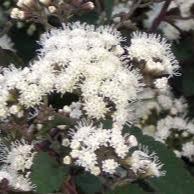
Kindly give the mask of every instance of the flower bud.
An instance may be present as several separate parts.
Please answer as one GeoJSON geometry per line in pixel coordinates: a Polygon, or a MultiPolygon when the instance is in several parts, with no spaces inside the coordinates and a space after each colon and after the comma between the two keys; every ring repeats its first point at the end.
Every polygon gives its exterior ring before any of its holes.
{"type": "Polygon", "coordinates": [[[81,7],[82,10],[86,11],[90,11],[94,9],[95,7],[93,2],[86,2],[88,3],[84,3],[81,7]]]}
{"type": "Polygon", "coordinates": [[[13,8],[10,15],[12,17],[10,18],[17,19],[21,19],[21,20],[25,19],[25,12],[20,10],[21,9],[15,8],[13,8]]]}
{"type": "Polygon", "coordinates": [[[63,159],[63,163],[67,165],[71,164],[71,157],[69,156],[65,156],[63,159]]]}
{"type": "Polygon", "coordinates": [[[138,142],[135,136],[134,135],[130,135],[128,139],[128,143],[129,143],[131,147],[134,147],[138,145],[138,142]]]}
{"type": "Polygon", "coordinates": [[[68,138],[64,138],[62,141],[62,145],[65,147],[68,147],[70,143],[69,139],[68,138]]]}
{"type": "Polygon", "coordinates": [[[77,158],[79,156],[80,152],[79,150],[72,150],[72,152],[70,154],[72,158],[77,158]]]}
{"type": "Polygon", "coordinates": [[[48,9],[50,12],[51,13],[56,13],[57,10],[55,6],[49,6],[48,9]]]}
{"type": "Polygon", "coordinates": [[[91,167],[91,172],[93,175],[98,176],[101,172],[100,168],[96,166],[95,165],[92,169],[91,167]]]}
{"type": "Polygon", "coordinates": [[[16,114],[20,111],[20,107],[17,105],[12,105],[9,110],[10,113],[12,114],[16,114]]]}

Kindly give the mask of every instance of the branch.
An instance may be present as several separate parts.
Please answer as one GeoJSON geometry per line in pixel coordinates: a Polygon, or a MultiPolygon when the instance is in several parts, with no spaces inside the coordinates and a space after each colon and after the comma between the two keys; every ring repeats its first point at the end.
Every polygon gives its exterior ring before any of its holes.
{"type": "Polygon", "coordinates": [[[156,31],[161,22],[163,21],[166,15],[166,13],[170,4],[172,0],[166,0],[162,9],[159,15],[158,16],[154,21],[150,29],[149,28],[149,32],[153,32],[156,31]]]}

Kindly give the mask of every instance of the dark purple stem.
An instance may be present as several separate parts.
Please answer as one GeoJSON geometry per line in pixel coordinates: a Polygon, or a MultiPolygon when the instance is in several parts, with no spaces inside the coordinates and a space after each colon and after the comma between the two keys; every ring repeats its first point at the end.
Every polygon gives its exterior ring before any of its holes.
{"type": "Polygon", "coordinates": [[[161,22],[165,19],[166,13],[170,4],[172,0],[166,0],[162,9],[160,13],[156,19],[154,21],[150,29],[149,28],[149,32],[153,32],[156,31],[161,22]]]}

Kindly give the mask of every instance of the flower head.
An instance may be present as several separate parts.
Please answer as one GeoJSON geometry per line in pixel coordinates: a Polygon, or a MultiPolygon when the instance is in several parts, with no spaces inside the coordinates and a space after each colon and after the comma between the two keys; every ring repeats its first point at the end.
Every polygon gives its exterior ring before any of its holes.
{"type": "Polygon", "coordinates": [[[145,66],[144,70],[153,74],[160,75],[166,74],[171,76],[179,73],[177,71],[179,67],[178,62],[172,52],[170,48],[171,46],[167,41],[166,39],[161,37],[160,35],[143,33],[139,32],[135,32],[132,36],[131,43],[130,47],[128,49],[131,59],[137,59],[135,60],[140,61],[144,60],[145,66]]]}

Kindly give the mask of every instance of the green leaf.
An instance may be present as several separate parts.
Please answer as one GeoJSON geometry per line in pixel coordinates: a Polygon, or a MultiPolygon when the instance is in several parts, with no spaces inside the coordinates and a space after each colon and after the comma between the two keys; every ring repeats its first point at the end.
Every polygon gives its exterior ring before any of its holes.
{"type": "Polygon", "coordinates": [[[137,128],[132,128],[134,129],[128,129],[128,131],[136,136],[139,142],[143,144],[148,146],[150,151],[155,151],[159,157],[160,161],[164,164],[164,170],[166,170],[167,171],[166,176],[157,178],[152,178],[154,179],[149,180],[150,186],[151,186],[156,190],[157,194],[193,194],[194,192],[194,180],[193,178],[186,169],[182,160],[176,157],[174,153],[171,151],[163,144],[154,140],[153,138],[146,135],[142,135],[141,130],[137,128]]]}
{"type": "Polygon", "coordinates": [[[190,59],[192,59],[193,55],[193,41],[191,36],[187,36],[178,43],[174,42],[173,46],[172,47],[173,51],[175,54],[176,58],[180,61],[190,59]]]}
{"type": "Polygon", "coordinates": [[[102,187],[102,184],[98,177],[92,175],[87,173],[88,174],[83,174],[76,177],[76,184],[80,190],[86,194],[93,194],[98,192],[101,191],[102,187]]]}
{"type": "Polygon", "coordinates": [[[65,167],[59,166],[59,165],[54,158],[51,158],[48,154],[44,152],[39,152],[41,153],[38,153],[34,160],[34,164],[33,162],[31,177],[32,183],[36,185],[36,191],[39,193],[43,194],[55,192],[59,190],[63,183],[64,183],[67,176],[67,170],[65,167]]]}
{"type": "Polygon", "coordinates": [[[184,71],[182,83],[182,87],[184,95],[188,97],[191,96],[193,96],[194,94],[194,75],[193,77],[194,73],[194,69],[193,67],[189,67],[184,70],[184,71]]]}
{"type": "Polygon", "coordinates": [[[106,194],[146,194],[148,193],[142,190],[144,189],[140,188],[137,184],[128,184],[130,185],[120,186],[122,187],[117,187],[115,190],[108,193],[106,194]]]}
{"type": "Polygon", "coordinates": [[[114,1],[112,0],[104,0],[105,9],[107,18],[109,21],[111,19],[113,6],[114,5],[114,1]]]}
{"type": "Polygon", "coordinates": [[[106,129],[111,129],[113,124],[112,120],[105,120],[103,123],[103,128],[106,129]]]}

